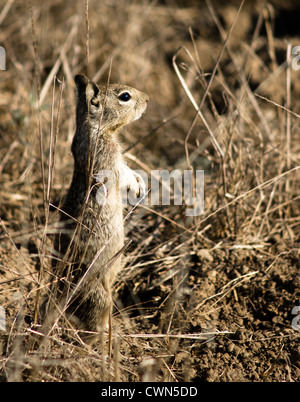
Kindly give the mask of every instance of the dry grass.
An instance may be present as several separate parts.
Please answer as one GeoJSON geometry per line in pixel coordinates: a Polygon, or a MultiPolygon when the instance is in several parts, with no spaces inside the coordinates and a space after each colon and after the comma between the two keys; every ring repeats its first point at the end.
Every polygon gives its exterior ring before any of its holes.
{"type": "MultiPolygon", "coordinates": [[[[245,339],[238,336],[246,321],[236,326],[235,317],[247,316],[254,326],[257,308],[254,294],[269,294],[272,279],[284,275],[292,282],[299,259],[299,156],[300,72],[291,68],[291,47],[299,44],[300,37],[276,37],[274,27],[279,2],[265,7],[246,0],[239,13],[234,1],[223,7],[216,2],[188,2],[183,6],[174,1],[164,2],[133,1],[123,2],[76,1],[71,3],[54,0],[46,2],[11,0],[0,4],[0,42],[7,50],[7,72],[0,71],[0,182],[0,224],[0,304],[6,311],[6,331],[1,332],[1,379],[12,381],[127,381],[150,380],[167,381],[240,379],[222,370],[213,376],[198,355],[215,350],[215,364],[222,360],[218,341],[243,348],[251,342],[254,331],[245,339]],[[122,82],[149,93],[150,104],[144,117],[122,133],[126,159],[131,167],[150,172],[154,169],[201,169],[205,171],[205,210],[200,217],[185,217],[185,206],[138,206],[126,219],[127,237],[132,241],[126,253],[126,265],[115,287],[116,302],[111,334],[103,334],[95,348],[85,345],[67,322],[64,329],[57,321],[45,337],[40,331],[38,312],[41,296],[47,289],[51,272],[51,235],[55,230],[58,206],[70,181],[73,167],[70,146],[74,130],[74,75],[82,71],[98,82],[122,82]],[[75,339],[73,344],[64,339],[63,330],[75,339]]],[[[246,377],[251,380],[298,380],[300,369],[289,354],[285,359],[288,370],[267,362],[257,370],[258,378],[246,377]]],[[[261,339],[275,336],[292,341],[298,335],[289,330],[286,317],[285,331],[276,332],[275,326],[261,333],[261,339]]],[[[300,287],[295,278],[295,287],[282,311],[289,311],[297,303],[300,287]]],[[[262,305],[269,306],[272,298],[262,305]]]]}

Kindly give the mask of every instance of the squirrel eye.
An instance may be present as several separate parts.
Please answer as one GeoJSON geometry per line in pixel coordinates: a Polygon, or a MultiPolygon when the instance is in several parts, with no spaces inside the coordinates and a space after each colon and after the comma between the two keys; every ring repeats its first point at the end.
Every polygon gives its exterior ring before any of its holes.
{"type": "Polygon", "coordinates": [[[97,98],[93,98],[91,101],[91,104],[94,106],[99,107],[99,100],[97,98]]]}
{"type": "Polygon", "coordinates": [[[122,92],[124,93],[121,93],[118,97],[120,100],[126,102],[130,100],[131,99],[131,95],[127,92],[122,92]]]}

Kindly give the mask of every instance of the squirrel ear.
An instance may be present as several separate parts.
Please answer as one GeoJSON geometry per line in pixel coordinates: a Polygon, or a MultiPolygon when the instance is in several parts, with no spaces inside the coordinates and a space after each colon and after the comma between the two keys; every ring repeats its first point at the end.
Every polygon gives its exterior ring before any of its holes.
{"type": "Polygon", "coordinates": [[[99,90],[98,86],[87,78],[87,77],[82,74],[79,74],[75,76],[75,82],[77,89],[78,96],[84,95],[87,99],[89,101],[94,98],[98,96],[99,90]]]}
{"type": "Polygon", "coordinates": [[[86,87],[87,86],[89,81],[87,77],[82,74],[79,74],[75,76],[75,82],[77,89],[78,93],[85,91],[86,87]]]}
{"type": "Polygon", "coordinates": [[[94,82],[90,81],[89,82],[86,89],[86,95],[88,100],[91,101],[92,99],[97,97],[99,93],[99,88],[94,82]]]}

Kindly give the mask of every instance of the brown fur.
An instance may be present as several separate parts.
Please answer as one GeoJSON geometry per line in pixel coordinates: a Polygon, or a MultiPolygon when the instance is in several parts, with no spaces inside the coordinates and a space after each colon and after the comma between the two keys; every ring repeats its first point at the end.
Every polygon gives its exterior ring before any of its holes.
{"type": "MultiPolygon", "coordinates": [[[[146,108],[148,99],[147,95],[127,86],[115,84],[106,86],[99,86],[79,74],[75,79],[77,90],[76,129],[72,145],[72,151],[74,158],[74,169],[73,178],[62,208],[58,233],[55,240],[55,248],[57,252],[57,260],[63,260],[54,264],[55,280],[59,279],[59,284],[56,288],[55,303],[59,300],[60,307],[64,308],[70,321],[75,327],[85,331],[101,331],[107,327],[112,303],[111,288],[117,274],[122,267],[121,252],[124,245],[124,231],[122,207],[119,191],[119,175],[125,174],[125,183],[129,189],[134,180],[136,193],[143,192],[143,184],[138,176],[127,167],[122,160],[121,150],[117,138],[117,134],[120,128],[139,118],[146,108]],[[116,187],[99,178],[98,172],[107,170],[113,172],[116,183],[116,187]],[[103,195],[105,202],[102,206],[96,193],[100,189],[99,195],[103,195]],[[132,98],[128,101],[119,99],[126,92],[132,98]]],[[[93,340],[92,336],[84,338],[89,341],[93,340]]]]}

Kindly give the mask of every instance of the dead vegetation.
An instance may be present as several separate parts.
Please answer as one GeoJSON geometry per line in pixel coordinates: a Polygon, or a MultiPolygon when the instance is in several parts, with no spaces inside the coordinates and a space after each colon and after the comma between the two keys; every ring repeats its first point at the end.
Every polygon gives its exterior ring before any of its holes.
{"type": "Polygon", "coordinates": [[[0,332],[1,378],[5,381],[300,381],[299,331],[292,327],[292,308],[299,305],[300,295],[299,265],[300,208],[298,191],[300,176],[299,154],[300,72],[292,67],[292,47],[300,44],[293,28],[293,16],[297,11],[293,2],[263,4],[246,0],[239,11],[240,2],[196,1],[138,1],[120,2],[76,1],[71,3],[54,0],[46,2],[10,0],[0,6],[0,44],[7,49],[7,71],[0,71],[0,217],[0,305],[5,313],[5,329],[0,332]],[[40,332],[38,306],[49,282],[51,262],[51,234],[55,229],[57,208],[71,179],[72,165],[70,146],[74,131],[74,75],[82,71],[98,82],[122,82],[149,93],[150,102],[147,112],[139,122],[122,133],[126,159],[132,168],[145,170],[205,170],[205,211],[198,217],[186,217],[184,205],[142,205],[132,211],[128,208],[126,220],[127,235],[131,242],[126,253],[126,265],[115,287],[115,307],[111,334],[103,334],[95,348],[85,345],[66,323],[64,328],[57,322],[44,337],[40,332]],[[75,338],[72,344],[64,338],[65,330],[75,338]]]}

